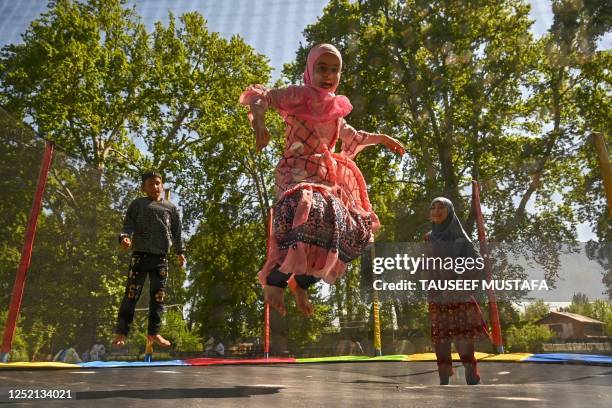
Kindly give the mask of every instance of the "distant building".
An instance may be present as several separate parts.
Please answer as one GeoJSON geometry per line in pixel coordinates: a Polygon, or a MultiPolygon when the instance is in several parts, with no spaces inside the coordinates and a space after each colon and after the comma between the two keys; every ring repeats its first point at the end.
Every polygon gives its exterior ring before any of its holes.
{"type": "Polygon", "coordinates": [[[536,324],[548,327],[554,334],[555,338],[565,340],[582,340],[593,339],[603,340],[607,338],[604,333],[604,323],[598,320],[577,314],[566,312],[552,312],[535,322],[536,324]]]}

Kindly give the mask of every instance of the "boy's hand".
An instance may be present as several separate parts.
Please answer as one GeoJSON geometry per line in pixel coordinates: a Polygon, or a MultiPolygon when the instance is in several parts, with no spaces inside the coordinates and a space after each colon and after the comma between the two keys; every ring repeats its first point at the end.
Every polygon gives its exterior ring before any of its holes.
{"type": "Polygon", "coordinates": [[[380,135],[382,139],[381,143],[390,150],[400,155],[401,156],[405,154],[405,149],[402,143],[396,139],[393,138],[389,136],[382,134],[380,135]]]}
{"type": "Polygon", "coordinates": [[[183,268],[186,262],[186,258],[185,255],[181,254],[179,255],[177,255],[177,263],[180,268],[183,268]]]}
{"type": "Polygon", "coordinates": [[[122,248],[127,250],[128,249],[131,247],[131,239],[128,237],[124,237],[121,241],[120,245],[121,245],[122,248]]]}

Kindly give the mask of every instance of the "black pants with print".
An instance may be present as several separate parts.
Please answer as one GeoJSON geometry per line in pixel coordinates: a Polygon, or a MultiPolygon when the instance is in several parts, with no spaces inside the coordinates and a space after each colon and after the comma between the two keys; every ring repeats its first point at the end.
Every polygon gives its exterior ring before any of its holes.
{"type": "Polygon", "coordinates": [[[125,292],[120,308],[115,333],[120,334],[127,335],[131,324],[133,320],[136,305],[140,297],[147,275],[149,276],[150,284],[150,294],[148,324],[148,335],[155,335],[159,333],[161,323],[161,319],[164,309],[164,301],[168,271],[168,263],[165,255],[158,255],[138,252],[134,252],[132,256],[125,292]]]}

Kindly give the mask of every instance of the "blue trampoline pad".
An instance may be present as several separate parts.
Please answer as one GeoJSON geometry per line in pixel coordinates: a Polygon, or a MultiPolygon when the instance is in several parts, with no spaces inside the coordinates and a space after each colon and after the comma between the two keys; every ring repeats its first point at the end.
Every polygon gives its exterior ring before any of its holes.
{"type": "Polygon", "coordinates": [[[612,365],[612,356],[595,355],[585,354],[556,353],[555,353],[553,354],[535,354],[521,361],[524,362],[545,362],[568,363],[596,364],[599,365],[612,365]]]}
{"type": "Polygon", "coordinates": [[[191,365],[182,360],[169,360],[167,361],[154,361],[150,362],[136,361],[131,362],[113,361],[106,361],[108,362],[100,361],[88,362],[78,364],[84,368],[104,368],[127,367],[148,367],[171,366],[184,366],[191,365]]]}

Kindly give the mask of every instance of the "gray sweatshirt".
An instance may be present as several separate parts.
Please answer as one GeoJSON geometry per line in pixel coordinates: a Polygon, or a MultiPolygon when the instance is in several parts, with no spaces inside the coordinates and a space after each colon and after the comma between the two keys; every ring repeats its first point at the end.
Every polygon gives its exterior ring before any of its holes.
{"type": "Polygon", "coordinates": [[[160,201],[154,201],[147,197],[142,197],[135,200],[129,205],[121,233],[119,236],[119,242],[125,237],[130,237],[132,241],[132,250],[136,252],[142,252],[165,255],[169,252],[170,247],[174,246],[176,255],[184,252],[182,236],[180,215],[176,206],[172,203],[164,199],[160,201]]]}

